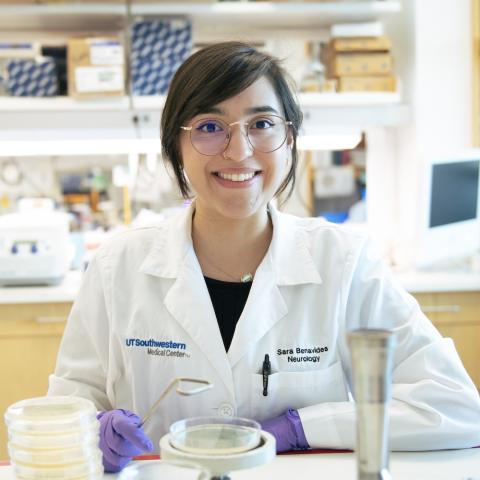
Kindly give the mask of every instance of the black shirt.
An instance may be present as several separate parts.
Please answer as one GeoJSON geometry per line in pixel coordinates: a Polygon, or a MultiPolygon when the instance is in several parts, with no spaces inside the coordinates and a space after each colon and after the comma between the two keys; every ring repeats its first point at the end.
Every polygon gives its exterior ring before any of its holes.
{"type": "Polygon", "coordinates": [[[226,351],[229,349],[234,333],[236,325],[240,317],[245,305],[251,288],[252,282],[226,282],[204,277],[210,296],[216,316],[226,351]]]}

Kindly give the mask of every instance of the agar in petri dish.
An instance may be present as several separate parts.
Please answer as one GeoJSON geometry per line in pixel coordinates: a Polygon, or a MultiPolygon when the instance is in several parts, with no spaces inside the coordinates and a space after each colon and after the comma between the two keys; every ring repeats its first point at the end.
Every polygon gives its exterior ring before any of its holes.
{"type": "Polygon", "coordinates": [[[201,455],[226,455],[237,454],[251,450],[259,445],[261,439],[260,434],[260,425],[256,422],[252,420],[235,417],[230,418],[210,417],[196,417],[188,419],[182,420],[173,424],[170,428],[170,444],[179,450],[189,453],[201,455]]]}
{"type": "Polygon", "coordinates": [[[96,409],[93,403],[89,400],[83,398],[71,396],[52,396],[50,397],[38,397],[20,401],[10,406],[5,413],[5,421],[9,429],[16,431],[26,431],[32,434],[35,432],[41,433],[56,431],[78,430],[91,425],[96,419],[96,409]]]}

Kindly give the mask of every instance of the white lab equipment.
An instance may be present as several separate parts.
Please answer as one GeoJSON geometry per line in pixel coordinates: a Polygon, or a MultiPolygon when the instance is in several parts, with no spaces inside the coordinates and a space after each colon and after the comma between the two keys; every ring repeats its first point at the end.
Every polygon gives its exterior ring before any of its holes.
{"type": "Polygon", "coordinates": [[[171,425],[170,432],[160,439],[160,457],[166,460],[194,462],[209,470],[214,480],[230,480],[228,473],[232,471],[251,468],[265,464],[274,459],[276,454],[276,440],[270,433],[261,430],[259,424],[252,420],[236,417],[227,418],[223,417],[194,417],[178,421],[171,425]]]}
{"type": "Polygon", "coordinates": [[[32,210],[21,211],[0,216],[0,286],[15,285],[58,284],[69,270],[75,249],[69,240],[69,216],[65,212],[32,209],[32,210]]]}
{"type": "Polygon", "coordinates": [[[329,165],[331,166],[315,169],[314,193],[316,198],[327,198],[337,196],[348,196],[352,195],[355,189],[355,179],[353,167],[350,165],[344,165],[340,166],[334,165],[329,165]]]}
{"type": "Polygon", "coordinates": [[[459,152],[452,152],[441,157],[431,159],[425,174],[419,199],[419,204],[421,215],[418,223],[414,247],[415,267],[420,269],[435,270],[442,270],[470,269],[470,261],[480,250],[480,148],[459,152]]]}

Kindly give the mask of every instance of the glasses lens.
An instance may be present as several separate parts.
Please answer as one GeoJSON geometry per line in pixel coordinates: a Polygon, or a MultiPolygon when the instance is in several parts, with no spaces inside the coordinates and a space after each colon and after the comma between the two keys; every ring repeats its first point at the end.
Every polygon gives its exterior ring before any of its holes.
{"type": "Polygon", "coordinates": [[[192,126],[191,135],[191,141],[194,148],[200,153],[206,155],[215,155],[224,151],[228,142],[228,136],[229,126],[218,120],[208,119],[204,119],[197,122],[192,126]]]}
{"type": "Polygon", "coordinates": [[[264,115],[253,118],[249,123],[248,128],[248,135],[250,142],[254,149],[266,153],[274,151],[281,147],[285,141],[287,136],[287,126],[283,118],[272,115],[264,115]]]}

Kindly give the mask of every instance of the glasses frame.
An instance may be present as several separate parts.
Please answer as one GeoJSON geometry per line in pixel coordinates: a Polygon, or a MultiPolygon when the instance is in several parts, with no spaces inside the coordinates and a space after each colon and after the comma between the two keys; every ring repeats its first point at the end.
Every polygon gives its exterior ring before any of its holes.
{"type": "MultiPolygon", "coordinates": [[[[248,121],[239,121],[227,123],[220,119],[204,119],[207,120],[214,120],[220,122],[228,127],[227,136],[227,141],[224,149],[212,154],[206,154],[200,151],[196,148],[192,139],[192,131],[195,125],[185,126],[180,126],[181,129],[189,132],[190,141],[194,149],[199,153],[206,156],[214,156],[223,154],[229,146],[232,136],[232,127],[236,125],[243,125],[246,129],[246,135],[245,135],[250,146],[254,151],[256,150],[262,153],[273,153],[283,146],[288,137],[289,128],[293,126],[293,122],[289,121],[278,115],[274,115],[268,114],[269,117],[274,117],[282,120],[286,126],[285,137],[279,146],[272,150],[266,151],[259,150],[253,145],[248,132],[248,126],[252,124],[255,121],[265,116],[266,115],[259,115],[254,117],[248,121]]],[[[202,120],[197,121],[201,122],[202,120]]]]}

